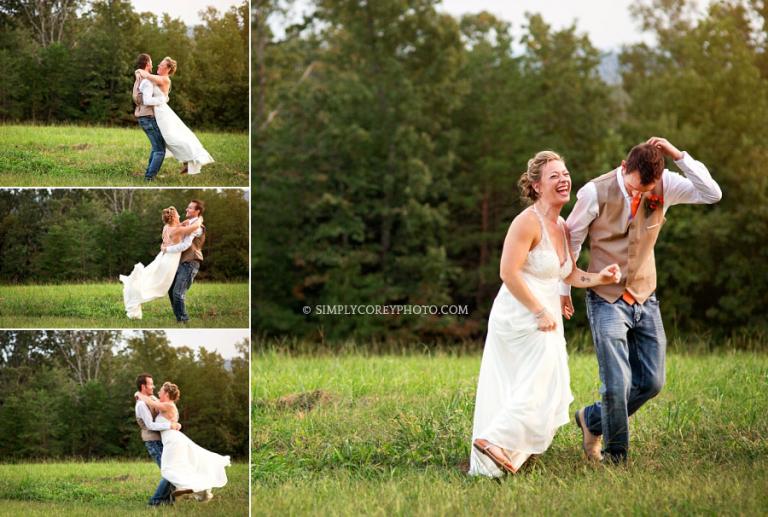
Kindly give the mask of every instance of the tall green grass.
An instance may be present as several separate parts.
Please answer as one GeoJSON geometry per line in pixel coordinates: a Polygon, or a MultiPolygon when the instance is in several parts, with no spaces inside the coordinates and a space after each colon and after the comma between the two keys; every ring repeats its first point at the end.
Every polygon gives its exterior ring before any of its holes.
{"type": "Polygon", "coordinates": [[[245,186],[249,185],[248,152],[248,133],[234,133],[194,131],[216,162],[204,167],[202,173],[197,175],[180,175],[181,164],[175,158],[166,157],[156,182],[149,184],[143,179],[151,147],[149,141],[139,126],[130,128],[92,127],[70,125],[52,126],[17,125],[0,125],[0,186],[26,186],[49,187],[80,186],[185,186],[190,187],[213,186],[245,186]]]}
{"type": "MultiPolygon", "coordinates": [[[[478,354],[458,356],[444,354],[364,356],[355,353],[309,357],[264,350],[253,355],[253,409],[252,500],[254,515],[276,514],[381,515],[508,515],[514,513],[542,515],[570,513],[579,515],[638,514],[765,514],[768,509],[768,355],[742,352],[713,355],[669,355],[666,386],[659,396],[647,404],[631,419],[631,460],[626,467],[589,466],[580,450],[580,432],[571,423],[560,430],[548,452],[532,459],[519,475],[496,481],[468,477],[465,473],[468,461],[474,400],[480,358],[478,354]]],[[[574,410],[597,399],[599,384],[596,360],[589,354],[570,355],[574,410]]]]}
{"type": "MultiPolygon", "coordinates": [[[[122,294],[122,283],[102,283],[42,285],[0,285],[0,328],[169,328],[177,325],[170,303],[166,297],[142,305],[143,320],[130,320],[125,315],[122,294]]],[[[249,300],[247,283],[219,283],[195,282],[187,293],[186,306],[190,316],[189,327],[215,328],[248,328],[249,300]]]]}
{"type": "MultiPolygon", "coordinates": [[[[140,515],[149,512],[146,504],[161,477],[156,463],[148,461],[124,461],[0,464],[0,515],[37,515],[48,516],[71,515],[140,515]]],[[[228,484],[220,489],[214,489],[214,499],[206,504],[186,498],[180,500],[172,507],[159,508],[155,511],[180,515],[221,515],[248,516],[248,465],[241,463],[235,463],[227,469],[228,484]]]]}

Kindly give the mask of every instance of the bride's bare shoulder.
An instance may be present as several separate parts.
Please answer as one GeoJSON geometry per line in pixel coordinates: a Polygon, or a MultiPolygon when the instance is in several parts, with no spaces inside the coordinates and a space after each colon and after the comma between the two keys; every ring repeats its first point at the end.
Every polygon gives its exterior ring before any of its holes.
{"type": "Polygon", "coordinates": [[[536,233],[539,225],[537,216],[530,207],[520,212],[513,220],[510,226],[510,230],[515,230],[524,233],[536,233]]]}

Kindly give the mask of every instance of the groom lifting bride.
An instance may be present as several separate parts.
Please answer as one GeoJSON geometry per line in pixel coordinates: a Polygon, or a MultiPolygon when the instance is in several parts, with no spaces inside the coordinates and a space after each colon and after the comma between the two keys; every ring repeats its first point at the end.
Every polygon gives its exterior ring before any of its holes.
{"type": "Polygon", "coordinates": [[[203,224],[204,202],[193,198],[185,209],[186,220],[182,222],[175,207],[168,207],[162,211],[163,224],[161,251],[147,267],[138,262],[129,276],[120,275],[119,279],[123,284],[123,297],[127,317],[131,319],[142,319],[142,304],[168,295],[177,323],[187,324],[189,317],[186,307],[186,293],[190,288],[203,260],[202,250],[206,239],[206,229],[203,224]]]}
{"type": "Polygon", "coordinates": [[[147,136],[151,145],[150,157],[144,176],[146,181],[154,181],[162,165],[166,152],[170,152],[176,159],[184,164],[180,174],[198,174],[203,166],[214,161],[191,130],[185,125],[168,104],[171,87],[171,79],[177,68],[177,62],[170,57],[166,57],[158,64],[156,76],[152,74],[152,58],[147,54],[143,53],[138,56],[136,63],[135,79],[132,95],[135,106],[134,114],[140,126],[147,136]]]}

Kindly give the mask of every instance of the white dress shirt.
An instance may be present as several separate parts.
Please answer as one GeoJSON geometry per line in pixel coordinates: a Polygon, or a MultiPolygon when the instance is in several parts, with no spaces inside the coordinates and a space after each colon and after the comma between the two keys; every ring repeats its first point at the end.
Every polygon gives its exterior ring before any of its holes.
{"type": "MultiPolygon", "coordinates": [[[[721,189],[711,176],[706,166],[702,163],[693,159],[687,152],[683,152],[682,158],[674,162],[685,175],[665,169],[661,176],[663,195],[663,214],[672,206],[679,204],[712,204],[718,202],[722,196],[721,189]]],[[[574,256],[578,260],[582,245],[588,234],[591,223],[599,214],[599,208],[596,185],[591,181],[583,186],[577,193],[577,201],[566,222],[570,235],[570,243],[574,256]]],[[[621,166],[614,170],[617,181],[624,197],[628,210],[631,205],[632,196],[625,189],[621,166]]],[[[560,295],[569,296],[571,289],[571,285],[561,282],[560,295]]]]}
{"type": "MultiPolygon", "coordinates": [[[[180,243],[170,246],[166,248],[166,253],[182,252],[190,247],[194,238],[198,236],[202,235],[203,230],[202,227],[184,237],[180,243]]],[[[189,224],[193,224],[197,219],[197,217],[189,219],[189,224]]]]}
{"type": "Polygon", "coordinates": [[[162,431],[171,429],[171,425],[170,422],[162,422],[158,423],[153,420],[150,409],[146,403],[141,400],[137,400],[135,406],[135,411],[136,417],[141,419],[144,423],[147,429],[154,431],[162,431]]]}
{"type": "Polygon", "coordinates": [[[154,97],[154,85],[151,81],[147,79],[143,79],[139,85],[139,89],[142,94],[142,104],[150,106],[154,106],[167,103],[167,99],[163,96],[154,97]]]}

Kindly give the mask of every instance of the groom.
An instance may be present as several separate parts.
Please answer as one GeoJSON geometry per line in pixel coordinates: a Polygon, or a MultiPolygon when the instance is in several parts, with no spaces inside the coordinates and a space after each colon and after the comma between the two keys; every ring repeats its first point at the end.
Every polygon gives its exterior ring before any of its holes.
{"type": "MultiPolygon", "coordinates": [[[[583,449],[590,460],[601,460],[601,434],[606,462],[617,463],[626,461],[629,447],[629,417],[647,401],[659,393],[665,381],[665,362],[666,340],[656,294],[656,270],[653,250],[668,208],[677,204],[714,204],[722,198],[721,190],[704,165],[678,149],[664,138],[652,137],[645,143],[635,146],[619,167],[587,183],[577,194],[577,201],[567,221],[573,253],[577,258],[583,242],[589,235],[590,261],[588,271],[595,272],[614,262],[621,266],[621,282],[588,289],[586,297],[587,313],[599,367],[602,400],[577,411],[574,420],[583,433],[583,449]],[[665,170],[664,156],[672,158],[684,175],[665,170]]],[[[573,312],[569,286],[561,283],[561,304],[563,315],[569,319],[573,312]]]]}
{"type": "MultiPolygon", "coordinates": [[[[206,238],[206,229],[204,225],[192,234],[193,238],[189,248],[183,249],[186,245],[183,240],[178,244],[167,247],[162,246],[161,250],[167,252],[182,252],[179,265],[173,282],[168,292],[172,308],[178,323],[186,325],[189,319],[185,304],[185,297],[203,261],[202,249],[206,238]]],[[[186,219],[182,224],[187,225],[195,222],[197,218],[202,216],[205,208],[202,200],[192,199],[185,210],[186,219]]]]}
{"type": "MultiPolygon", "coordinates": [[[[135,416],[141,431],[141,437],[150,456],[160,468],[163,448],[160,431],[172,429],[179,430],[182,424],[176,423],[156,423],[154,419],[155,415],[144,401],[137,400],[135,404],[135,416]]],[[[162,478],[154,494],[149,500],[148,505],[155,506],[166,504],[173,504],[173,486],[166,479],[162,478]]],[[[152,375],[148,373],[141,373],[136,380],[137,390],[144,395],[154,398],[154,387],[152,375]]]]}
{"type": "MultiPolygon", "coordinates": [[[[151,150],[147,167],[145,173],[145,182],[154,181],[162,165],[165,155],[166,144],[155,119],[153,106],[144,104],[144,97],[151,98],[153,86],[149,80],[140,78],[137,74],[133,87],[132,95],[135,106],[134,114],[139,124],[149,139],[151,146],[151,150]]],[[[152,72],[152,60],[148,54],[143,53],[138,56],[135,69],[152,72]]]]}

